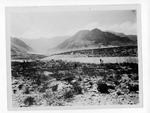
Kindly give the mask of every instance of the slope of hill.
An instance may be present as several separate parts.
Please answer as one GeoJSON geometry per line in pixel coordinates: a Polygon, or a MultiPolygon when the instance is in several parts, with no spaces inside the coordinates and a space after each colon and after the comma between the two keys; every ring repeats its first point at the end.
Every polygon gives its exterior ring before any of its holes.
{"type": "Polygon", "coordinates": [[[86,46],[91,45],[91,42],[87,40],[84,40],[83,37],[84,37],[90,32],[87,30],[83,30],[81,31],[80,31],[76,34],[70,38],[68,39],[67,39],[59,45],[56,47],[59,49],[68,49],[81,48],[81,46],[83,46],[88,47],[86,46]]]}
{"type": "Polygon", "coordinates": [[[96,57],[136,57],[138,56],[137,51],[137,46],[121,46],[119,47],[102,48],[90,49],[85,49],[72,51],[64,52],[57,54],[56,54],[53,56],[58,55],[67,55],[65,56],[69,55],[76,57],[93,57],[91,58],[96,57]]]}
{"type": "Polygon", "coordinates": [[[118,36],[123,37],[128,37],[129,39],[135,41],[133,42],[137,42],[137,35],[127,35],[123,33],[120,33],[112,31],[107,31],[110,32],[118,36]]]}
{"type": "Polygon", "coordinates": [[[135,35],[127,35],[128,38],[136,42],[137,44],[137,36],[135,35]]]}
{"type": "Polygon", "coordinates": [[[74,35],[68,39],[67,39],[63,42],[54,48],[53,49],[49,49],[49,52],[53,53],[54,52],[62,52],[71,50],[75,50],[89,48],[93,48],[105,46],[119,46],[135,44],[136,43],[132,40],[131,40],[127,37],[122,37],[114,34],[110,32],[105,32],[100,30],[96,28],[97,29],[90,30],[92,31],[86,30],[82,30],[78,32],[74,35]]]}
{"type": "Polygon", "coordinates": [[[58,45],[68,38],[70,37],[68,36],[55,36],[57,37],[49,38],[44,38],[30,39],[21,38],[22,42],[23,41],[35,50],[36,50],[37,53],[44,53],[45,54],[47,50],[47,49],[52,48],[58,45]]]}
{"type": "Polygon", "coordinates": [[[34,51],[32,48],[25,43],[19,39],[17,38],[12,38],[11,36],[11,55],[27,55],[25,54],[30,53],[34,51]]]}

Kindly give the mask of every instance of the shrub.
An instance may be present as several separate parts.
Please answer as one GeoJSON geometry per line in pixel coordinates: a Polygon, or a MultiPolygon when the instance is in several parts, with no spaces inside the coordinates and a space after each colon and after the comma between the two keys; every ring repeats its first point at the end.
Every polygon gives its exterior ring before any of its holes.
{"type": "Polygon", "coordinates": [[[78,81],[82,81],[82,78],[80,77],[79,76],[78,81]]]}
{"type": "Polygon", "coordinates": [[[66,74],[66,77],[63,78],[63,80],[68,82],[71,83],[71,82],[74,78],[74,76],[72,75],[66,74]]]}
{"type": "Polygon", "coordinates": [[[132,92],[138,92],[139,90],[139,84],[135,83],[131,84],[129,84],[129,91],[132,92]]]}
{"type": "Polygon", "coordinates": [[[121,80],[122,76],[120,74],[116,74],[115,77],[116,80],[121,80]]]}
{"type": "Polygon", "coordinates": [[[64,92],[63,91],[57,92],[52,92],[51,90],[47,90],[43,95],[43,99],[46,100],[47,105],[52,106],[63,106],[64,102],[64,97],[63,99],[64,95],[64,92]]]}
{"type": "Polygon", "coordinates": [[[23,84],[21,84],[18,86],[18,87],[20,91],[23,87],[23,84]]]}
{"type": "Polygon", "coordinates": [[[114,81],[114,77],[111,75],[107,77],[107,81],[114,81]]]}
{"type": "Polygon", "coordinates": [[[114,83],[116,86],[120,84],[119,80],[114,80],[114,83]]]}
{"type": "Polygon", "coordinates": [[[28,87],[27,86],[23,92],[25,94],[29,94],[30,92],[28,87]]]}
{"type": "Polygon", "coordinates": [[[41,81],[39,77],[38,76],[35,80],[35,85],[36,83],[39,87],[40,86],[42,82],[41,81]]]}
{"type": "Polygon", "coordinates": [[[15,94],[17,90],[14,89],[13,92],[15,94]]]}
{"type": "Polygon", "coordinates": [[[48,84],[46,83],[45,82],[41,88],[40,88],[39,92],[43,93],[43,92],[47,91],[45,90],[48,89],[48,84]]]}
{"type": "Polygon", "coordinates": [[[74,93],[77,94],[82,94],[82,89],[79,85],[75,85],[73,86],[74,88],[74,93]]]}
{"type": "Polygon", "coordinates": [[[82,71],[85,73],[87,73],[88,69],[88,67],[84,65],[82,68],[82,71]]]}
{"type": "Polygon", "coordinates": [[[40,78],[42,82],[49,80],[48,79],[48,77],[43,74],[39,76],[41,77],[40,78]]]}
{"type": "Polygon", "coordinates": [[[58,84],[54,86],[52,86],[52,91],[57,91],[58,85],[58,84]]]}
{"type": "Polygon", "coordinates": [[[100,80],[99,80],[97,84],[98,88],[97,86],[97,90],[101,93],[109,93],[108,90],[109,86],[108,88],[108,85],[100,80]]]}
{"type": "Polygon", "coordinates": [[[30,106],[34,104],[35,101],[33,97],[28,97],[24,100],[24,104],[27,106],[30,106]]]}
{"type": "Polygon", "coordinates": [[[64,99],[74,98],[73,97],[73,92],[74,91],[70,90],[64,93],[64,99]]]}
{"type": "Polygon", "coordinates": [[[122,94],[121,90],[117,90],[116,93],[119,97],[120,94],[121,96],[122,94]]]}
{"type": "Polygon", "coordinates": [[[132,80],[138,80],[139,79],[138,74],[133,74],[131,77],[132,80]]]}

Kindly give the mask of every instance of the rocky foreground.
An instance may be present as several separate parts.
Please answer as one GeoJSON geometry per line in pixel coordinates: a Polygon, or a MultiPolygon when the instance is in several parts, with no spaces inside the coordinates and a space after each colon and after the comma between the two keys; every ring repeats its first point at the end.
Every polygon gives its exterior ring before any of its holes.
{"type": "Polygon", "coordinates": [[[135,105],[139,103],[139,90],[138,69],[138,63],[116,63],[110,64],[112,63],[103,64],[105,63],[99,64],[82,63],[74,62],[68,62],[60,60],[52,60],[50,61],[43,61],[21,62],[12,62],[12,87],[13,107],[21,107],[44,106],[64,106],[99,105],[135,105]]]}

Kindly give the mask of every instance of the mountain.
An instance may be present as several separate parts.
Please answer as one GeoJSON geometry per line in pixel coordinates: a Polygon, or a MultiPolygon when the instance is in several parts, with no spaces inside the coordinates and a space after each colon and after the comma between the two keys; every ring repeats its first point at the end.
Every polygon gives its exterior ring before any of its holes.
{"type": "Polygon", "coordinates": [[[87,40],[81,39],[86,36],[89,32],[88,30],[83,30],[81,31],[80,31],[72,37],[68,39],[67,39],[59,45],[56,47],[59,49],[70,49],[77,48],[81,48],[81,46],[83,46],[88,47],[86,46],[90,45],[91,42],[87,40]]]}
{"type": "Polygon", "coordinates": [[[105,46],[119,46],[126,45],[135,44],[135,42],[127,37],[122,37],[110,32],[105,32],[100,30],[96,28],[97,29],[90,30],[92,31],[86,30],[82,30],[78,32],[74,35],[57,46],[55,48],[47,50],[49,51],[49,53],[57,52],[61,52],[65,51],[81,49],[92,48],[100,47],[105,46]]]}
{"type": "Polygon", "coordinates": [[[57,37],[47,38],[43,38],[31,39],[21,38],[22,42],[23,41],[35,50],[36,50],[37,53],[44,53],[45,54],[47,50],[47,49],[52,48],[58,45],[64,41],[65,40],[69,38],[69,36],[55,36],[57,37]]]}
{"type": "Polygon", "coordinates": [[[137,42],[137,35],[127,35],[123,33],[120,33],[112,31],[107,31],[110,32],[118,36],[123,37],[128,37],[129,39],[135,41],[133,42],[137,42]]]}
{"type": "Polygon", "coordinates": [[[26,55],[26,54],[34,52],[34,50],[29,46],[25,43],[19,39],[17,38],[12,38],[11,36],[11,55],[26,55]]]}
{"type": "Polygon", "coordinates": [[[137,43],[137,35],[127,35],[127,37],[137,43]]]}

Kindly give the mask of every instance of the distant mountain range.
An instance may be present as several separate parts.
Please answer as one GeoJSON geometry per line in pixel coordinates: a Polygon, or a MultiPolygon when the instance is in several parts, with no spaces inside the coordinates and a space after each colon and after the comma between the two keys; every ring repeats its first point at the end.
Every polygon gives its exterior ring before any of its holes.
{"type": "Polygon", "coordinates": [[[137,42],[137,35],[125,35],[124,33],[120,33],[112,31],[107,31],[110,32],[118,36],[123,37],[128,37],[129,39],[135,41],[133,42],[137,42]]]}
{"type": "Polygon", "coordinates": [[[48,50],[49,53],[63,52],[66,51],[82,49],[91,48],[105,47],[112,46],[117,46],[132,45],[136,45],[137,43],[137,36],[135,35],[126,35],[122,33],[119,33],[107,31],[105,32],[100,30],[96,28],[97,29],[90,30],[92,31],[86,30],[82,30],[78,32],[74,35],[71,37],[67,39],[63,42],[57,46],[53,48],[48,50]]]}
{"type": "Polygon", "coordinates": [[[11,36],[11,55],[21,55],[19,56],[23,55],[27,55],[26,54],[34,52],[34,50],[29,46],[25,43],[19,39],[17,38],[12,38],[11,36]]]}
{"type": "Polygon", "coordinates": [[[135,35],[126,35],[122,33],[119,33],[111,31],[102,31],[99,29],[96,28],[90,31],[88,30],[82,30],[78,32],[72,36],[59,36],[51,38],[39,38],[35,39],[15,38],[11,37],[11,54],[14,55],[24,55],[29,53],[44,54],[51,54],[69,51],[87,49],[98,48],[103,47],[118,46],[133,45],[137,45],[137,36],[135,35]]]}
{"type": "Polygon", "coordinates": [[[65,40],[69,38],[69,36],[55,36],[57,37],[47,38],[40,38],[34,39],[20,38],[20,40],[21,40],[34,49],[37,53],[44,54],[47,52],[47,49],[55,47],[61,43],[65,40]]]}

